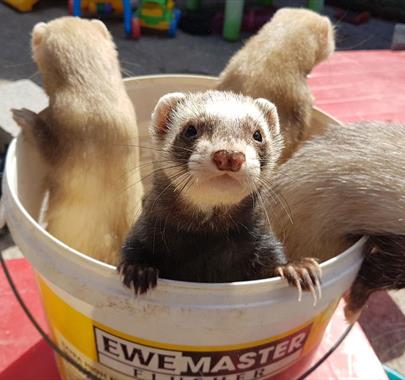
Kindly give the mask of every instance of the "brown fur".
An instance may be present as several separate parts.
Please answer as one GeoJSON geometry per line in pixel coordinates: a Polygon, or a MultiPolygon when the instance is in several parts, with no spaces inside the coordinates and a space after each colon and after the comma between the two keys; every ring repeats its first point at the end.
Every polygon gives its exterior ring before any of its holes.
{"type": "Polygon", "coordinates": [[[281,161],[286,160],[297,148],[299,142],[307,138],[311,133],[310,124],[313,100],[306,78],[315,65],[328,57],[334,50],[335,45],[333,28],[328,18],[304,9],[283,8],[276,13],[273,18],[232,57],[227,66],[220,75],[220,82],[216,89],[229,90],[256,98],[260,97],[269,99],[276,105],[280,118],[280,124],[284,136],[286,148],[283,153],[281,161]]]}
{"type": "Polygon", "coordinates": [[[370,235],[370,240],[367,252],[374,252],[367,257],[349,297],[348,313],[353,314],[363,306],[368,297],[373,291],[384,288],[399,288],[405,286],[405,282],[397,280],[404,277],[405,255],[405,125],[377,123],[360,123],[346,126],[330,126],[324,134],[306,142],[296,154],[287,162],[279,167],[272,180],[273,188],[289,207],[293,223],[287,215],[282,204],[273,202],[269,207],[274,210],[272,224],[275,233],[284,244],[289,259],[296,259],[303,256],[316,257],[323,261],[335,256],[347,248],[362,235],[370,235]]]}
{"type": "Polygon", "coordinates": [[[27,110],[14,112],[15,119],[23,128],[24,135],[35,143],[49,167],[49,174],[46,179],[49,190],[49,204],[46,218],[48,231],[66,244],[92,257],[110,263],[115,263],[120,246],[133,221],[142,191],[137,168],[139,159],[137,150],[127,144],[137,144],[138,136],[134,109],[124,87],[114,43],[106,27],[98,20],[86,20],[70,17],[64,17],[50,22],[37,24],[33,29],[32,38],[33,57],[42,75],[45,89],[49,97],[49,107],[37,115],[27,110]]]}

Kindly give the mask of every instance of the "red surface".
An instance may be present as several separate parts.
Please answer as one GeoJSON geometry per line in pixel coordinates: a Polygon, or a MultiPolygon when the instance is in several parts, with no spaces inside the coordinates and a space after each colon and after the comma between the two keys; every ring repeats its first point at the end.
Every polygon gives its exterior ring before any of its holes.
{"type": "MultiPolygon", "coordinates": [[[[386,51],[357,51],[337,53],[314,70],[309,81],[315,97],[317,106],[342,121],[372,120],[391,121],[405,121],[405,53],[386,51]]],[[[55,364],[52,354],[31,325],[15,300],[8,285],[5,281],[3,273],[0,273],[0,291],[2,303],[0,310],[0,380],[28,380],[35,379],[58,380],[55,364]]],[[[386,378],[378,361],[360,327],[356,325],[343,344],[309,379],[315,380],[328,379],[382,379],[386,378]]],[[[43,326],[46,326],[32,271],[25,260],[10,260],[8,264],[22,295],[30,309],[43,326]]],[[[328,350],[345,328],[340,308],[327,331],[318,355],[328,350]]]]}
{"type": "MultiPolygon", "coordinates": [[[[17,302],[5,278],[3,271],[0,268],[0,291],[2,303],[0,310],[0,380],[51,379],[58,379],[53,355],[46,346],[39,335],[33,327],[17,302]]],[[[21,259],[7,261],[8,268],[16,283],[20,293],[28,307],[32,312],[40,324],[48,331],[34,276],[30,266],[26,260],[21,259]]]]}
{"type": "Polygon", "coordinates": [[[335,53],[330,59],[315,68],[310,77],[309,82],[315,98],[315,102],[318,107],[342,121],[374,120],[385,121],[405,121],[405,52],[395,52],[383,50],[376,51],[355,51],[335,53]]]}
{"type": "MultiPolygon", "coordinates": [[[[15,361],[12,363],[0,373],[0,380],[60,380],[53,353],[44,340],[40,340],[35,344],[34,344],[15,361]]],[[[31,339],[27,338],[27,342],[29,343],[31,339]]]]}
{"type": "MultiPolygon", "coordinates": [[[[311,380],[350,380],[359,379],[365,380],[377,379],[381,380],[388,379],[375,353],[369,343],[363,331],[358,323],[356,323],[346,338],[335,352],[312,374],[306,379],[311,380]]],[[[312,361],[314,365],[336,342],[343,333],[347,327],[347,323],[344,318],[343,309],[344,302],[342,301],[327,328],[320,347],[312,361]]]]}

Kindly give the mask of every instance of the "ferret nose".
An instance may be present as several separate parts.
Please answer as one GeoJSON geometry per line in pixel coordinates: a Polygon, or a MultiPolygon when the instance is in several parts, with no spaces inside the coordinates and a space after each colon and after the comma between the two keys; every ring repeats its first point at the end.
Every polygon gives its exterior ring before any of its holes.
{"type": "Polygon", "coordinates": [[[234,172],[239,171],[243,163],[246,161],[245,156],[242,152],[230,151],[224,150],[220,150],[212,154],[212,159],[215,164],[219,170],[230,171],[234,172]]]}

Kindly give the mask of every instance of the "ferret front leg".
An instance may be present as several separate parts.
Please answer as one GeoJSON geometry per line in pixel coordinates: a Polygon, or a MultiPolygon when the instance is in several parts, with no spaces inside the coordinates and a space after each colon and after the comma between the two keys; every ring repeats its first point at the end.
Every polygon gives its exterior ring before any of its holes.
{"type": "Polygon", "coordinates": [[[122,281],[125,286],[134,290],[135,294],[143,294],[157,285],[158,274],[159,272],[157,268],[150,262],[151,253],[147,249],[139,240],[129,238],[121,250],[121,260],[117,268],[122,277],[122,281]]]}
{"type": "Polygon", "coordinates": [[[290,286],[295,286],[298,290],[298,301],[301,301],[302,295],[302,291],[310,291],[314,300],[314,306],[321,297],[321,270],[317,261],[312,258],[302,258],[304,259],[295,260],[287,263],[287,264],[276,267],[276,273],[287,280],[290,286]]]}

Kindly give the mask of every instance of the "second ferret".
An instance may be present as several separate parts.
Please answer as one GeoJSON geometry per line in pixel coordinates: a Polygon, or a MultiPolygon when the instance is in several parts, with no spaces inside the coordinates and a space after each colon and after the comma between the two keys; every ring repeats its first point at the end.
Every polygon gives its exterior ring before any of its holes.
{"type": "Polygon", "coordinates": [[[272,19],[234,55],[220,75],[217,89],[231,91],[256,98],[265,98],[271,101],[276,105],[280,118],[281,129],[285,142],[285,147],[280,161],[284,161],[290,157],[297,148],[300,142],[312,135],[311,117],[313,102],[313,98],[307,82],[307,76],[317,64],[324,60],[334,51],[335,43],[333,26],[328,18],[306,9],[284,8],[275,13],[272,19]]]}
{"type": "Polygon", "coordinates": [[[49,98],[49,106],[38,115],[28,110],[14,110],[14,119],[22,128],[23,137],[36,147],[48,169],[45,186],[49,189],[49,205],[45,216],[48,232],[71,247],[96,259],[112,264],[116,263],[118,251],[134,220],[143,193],[138,169],[139,161],[137,148],[128,146],[139,142],[134,108],[126,92],[122,78],[115,45],[105,25],[100,20],[87,20],[71,17],[63,17],[50,22],[36,24],[32,32],[32,54],[43,79],[45,90],[49,98]]]}
{"type": "MultiPolygon", "coordinates": [[[[405,125],[386,123],[357,123],[341,126],[329,125],[324,134],[304,143],[300,150],[288,161],[279,167],[273,176],[273,187],[289,206],[294,224],[280,203],[272,202],[269,206],[274,212],[272,227],[277,236],[282,240],[288,257],[298,259],[303,254],[323,260],[334,257],[349,247],[364,234],[369,237],[365,250],[365,260],[350,292],[346,309],[346,315],[350,321],[356,319],[371,293],[377,290],[386,289],[402,289],[405,285],[405,125]]],[[[267,197],[268,203],[272,199],[267,197]]]]}

